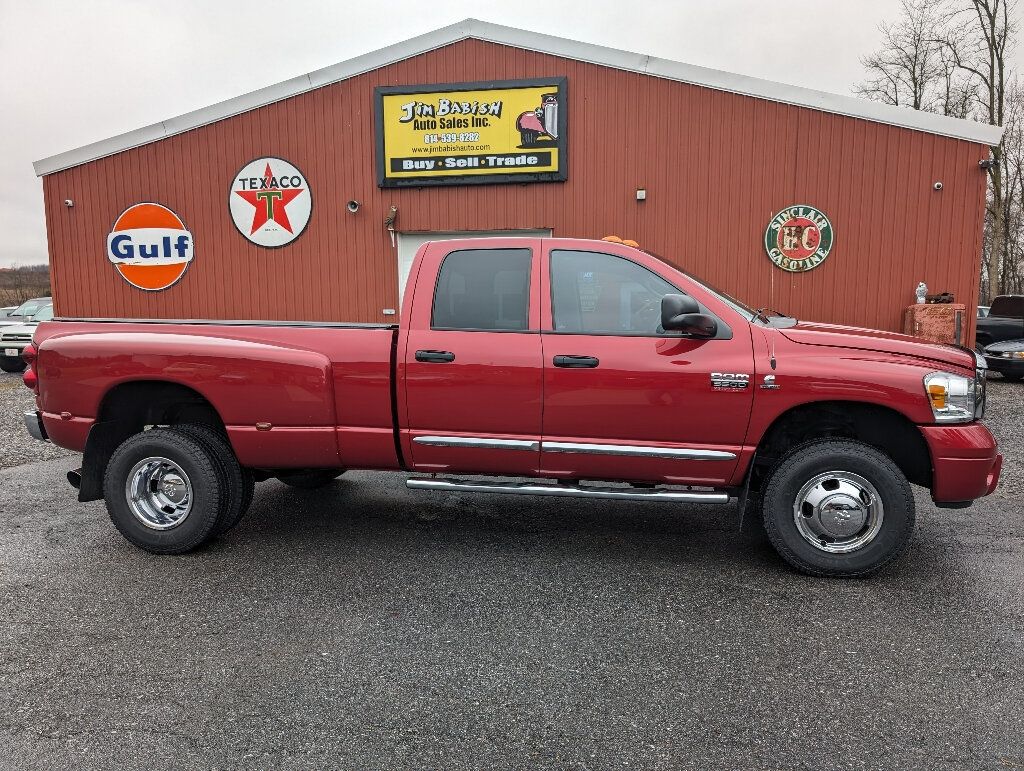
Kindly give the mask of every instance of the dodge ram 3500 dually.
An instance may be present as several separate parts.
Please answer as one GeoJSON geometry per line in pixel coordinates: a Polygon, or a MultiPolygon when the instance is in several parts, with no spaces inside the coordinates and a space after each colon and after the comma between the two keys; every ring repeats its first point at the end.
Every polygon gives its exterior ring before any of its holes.
{"type": "Polygon", "coordinates": [[[937,506],[962,507],[996,488],[1002,463],[992,433],[980,422],[985,404],[985,363],[970,349],[932,344],[893,333],[804,322],[750,308],[641,250],[604,240],[495,238],[426,243],[415,257],[398,325],[245,321],[66,319],[42,323],[26,353],[25,383],[36,392],[38,409],[25,414],[32,435],[84,453],[81,468],[68,474],[82,501],[104,498],[113,524],[133,544],[155,553],[185,553],[237,524],[251,501],[254,482],[271,477],[303,489],[325,485],[349,468],[413,472],[406,484],[413,489],[714,504],[751,501],[779,555],[798,570],[825,576],[862,576],[876,571],[901,554],[910,539],[916,513],[910,483],[928,488],[937,506]]]}

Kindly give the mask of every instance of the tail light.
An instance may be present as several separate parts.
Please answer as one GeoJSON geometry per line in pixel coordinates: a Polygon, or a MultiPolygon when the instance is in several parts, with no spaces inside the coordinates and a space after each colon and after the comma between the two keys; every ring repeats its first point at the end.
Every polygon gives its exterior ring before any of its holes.
{"type": "Polygon", "coordinates": [[[22,355],[23,360],[29,365],[24,372],[23,377],[23,383],[33,391],[37,391],[38,385],[38,377],[32,365],[37,360],[37,349],[34,344],[30,342],[24,349],[22,355]]]}

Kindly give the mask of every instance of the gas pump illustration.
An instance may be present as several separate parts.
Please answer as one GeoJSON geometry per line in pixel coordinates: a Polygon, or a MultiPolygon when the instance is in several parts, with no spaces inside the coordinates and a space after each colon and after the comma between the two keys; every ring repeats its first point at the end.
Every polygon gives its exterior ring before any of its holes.
{"type": "Polygon", "coordinates": [[[550,146],[558,139],[558,94],[554,93],[542,94],[540,106],[533,110],[527,111],[519,115],[516,125],[521,135],[521,148],[526,148],[550,146]],[[541,136],[548,139],[541,140],[541,136]]]}

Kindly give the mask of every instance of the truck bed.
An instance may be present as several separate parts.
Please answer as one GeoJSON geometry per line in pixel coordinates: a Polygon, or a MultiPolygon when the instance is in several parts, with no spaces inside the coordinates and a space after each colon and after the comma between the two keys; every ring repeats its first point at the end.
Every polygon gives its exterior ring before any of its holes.
{"type": "Polygon", "coordinates": [[[81,451],[93,422],[115,417],[104,415],[103,395],[121,383],[158,381],[189,388],[217,407],[240,463],[255,467],[346,467],[358,447],[359,466],[388,469],[400,467],[395,441],[393,373],[397,326],[311,322],[64,319],[42,324],[35,336],[46,366],[38,399],[47,433],[57,444],[81,451]]]}

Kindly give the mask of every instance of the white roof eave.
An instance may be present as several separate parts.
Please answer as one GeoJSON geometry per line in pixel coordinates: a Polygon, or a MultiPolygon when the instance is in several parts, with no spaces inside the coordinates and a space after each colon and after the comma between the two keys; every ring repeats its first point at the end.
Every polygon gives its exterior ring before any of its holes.
{"type": "Polygon", "coordinates": [[[33,165],[37,176],[44,176],[197,128],[401,61],[459,41],[471,38],[713,89],[989,145],[997,145],[1004,131],[1001,127],[893,106],[849,96],[828,93],[673,61],[471,19],[457,23],[337,64],[136,130],[36,161],[33,165]]]}

